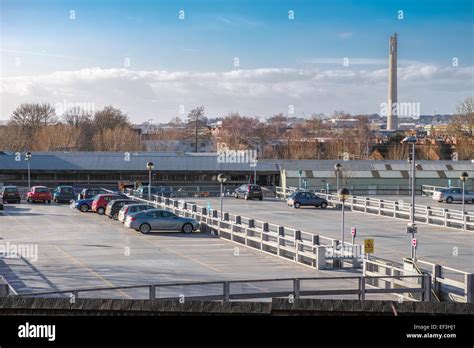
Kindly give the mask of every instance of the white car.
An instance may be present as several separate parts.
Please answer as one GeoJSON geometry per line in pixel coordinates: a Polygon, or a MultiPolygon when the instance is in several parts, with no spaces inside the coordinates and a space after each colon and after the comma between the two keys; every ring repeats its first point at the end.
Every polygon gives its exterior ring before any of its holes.
{"type": "Polygon", "coordinates": [[[118,221],[125,223],[125,220],[128,215],[150,209],[154,209],[154,207],[146,204],[127,204],[129,205],[125,205],[120,209],[118,217],[118,221]]]}

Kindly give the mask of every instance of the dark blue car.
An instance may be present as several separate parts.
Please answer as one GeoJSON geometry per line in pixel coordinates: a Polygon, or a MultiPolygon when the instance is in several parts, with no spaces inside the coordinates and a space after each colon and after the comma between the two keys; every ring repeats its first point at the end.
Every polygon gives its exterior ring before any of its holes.
{"type": "Polygon", "coordinates": [[[92,198],[81,199],[71,203],[71,208],[80,210],[82,212],[88,212],[90,209],[91,211],[92,203],[95,197],[90,197],[92,198]]]}

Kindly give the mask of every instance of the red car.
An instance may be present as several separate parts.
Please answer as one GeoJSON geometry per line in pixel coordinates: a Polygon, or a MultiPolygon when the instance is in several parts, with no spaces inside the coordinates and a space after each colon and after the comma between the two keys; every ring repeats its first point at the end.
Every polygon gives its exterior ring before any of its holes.
{"type": "Polygon", "coordinates": [[[33,186],[30,191],[27,192],[27,202],[32,202],[39,201],[51,203],[52,199],[52,195],[50,191],[47,187],[43,186],[33,186]]]}
{"type": "Polygon", "coordinates": [[[100,195],[96,195],[92,203],[92,207],[91,208],[92,210],[100,215],[104,214],[108,203],[112,200],[120,199],[124,197],[121,196],[116,194],[98,194],[100,195]]]}

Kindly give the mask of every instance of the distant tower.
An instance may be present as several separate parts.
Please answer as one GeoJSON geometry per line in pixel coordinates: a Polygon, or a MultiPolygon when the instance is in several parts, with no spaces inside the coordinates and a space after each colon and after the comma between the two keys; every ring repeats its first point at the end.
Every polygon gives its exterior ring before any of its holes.
{"type": "Polygon", "coordinates": [[[398,126],[398,107],[395,108],[393,113],[393,104],[397,103],[397,33],[390,37],[389,44],[389,65],[388,88],[388,93],[387,116],[387,130],[393,131],[397,130],[398,126]]]}

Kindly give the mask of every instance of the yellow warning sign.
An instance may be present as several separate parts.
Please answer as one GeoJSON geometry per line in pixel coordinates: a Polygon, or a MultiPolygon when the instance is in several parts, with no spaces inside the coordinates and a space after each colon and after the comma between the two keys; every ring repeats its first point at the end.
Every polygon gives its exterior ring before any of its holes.
{"type": "Polygon", "coordinates": [[[364,253],[374,253],[374,240],[372,239],[364,239],[364,253]]]}

